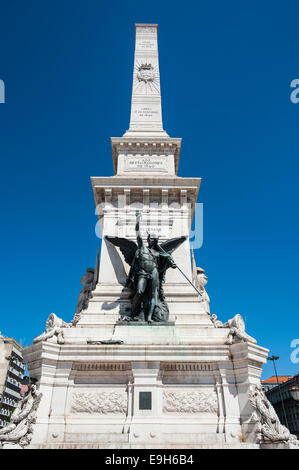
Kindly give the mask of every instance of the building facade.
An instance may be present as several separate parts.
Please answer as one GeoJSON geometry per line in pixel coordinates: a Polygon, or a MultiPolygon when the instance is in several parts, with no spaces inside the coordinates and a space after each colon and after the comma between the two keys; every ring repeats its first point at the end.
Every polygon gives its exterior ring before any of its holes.
{"type": "Polygon", "coordinates": [[[291,433],[299,437],[299,401],[294,398],[294,393],[292,393],[292,389],[299,387],[299,374],[298,374],[286,381],[281,383],[270,389],[265,393],[268,399],[273,406],[282,424],[288,428],[291,433]]]}
{"type": "Polygon", "coordinates": [[[0,429],[9,422],[11,414],[16,407],[20,398],[21,387],[23,382],[25,367],[22,354],[23,348],[14,338],[7,338],[0,335],[0,429]]]}
{"type": "Polygon", "coordinates": [[[266,392],[270,390],[274,387],[275,387],[279,384],[286,382],[292,378],[292,376],[278,376],[276,379],[276,376],[273,376],[265,380],[261,381],[263,391],[266,392]]]}

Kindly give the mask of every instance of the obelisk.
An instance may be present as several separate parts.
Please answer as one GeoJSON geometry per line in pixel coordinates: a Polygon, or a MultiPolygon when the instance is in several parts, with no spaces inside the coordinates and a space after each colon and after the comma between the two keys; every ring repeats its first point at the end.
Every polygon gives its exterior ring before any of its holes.
{"type": "Polygon", "coordinates": [[[151,136],[168,137],[167,133],[163,130],[161,103],[160,76],[158,54],[158,46],[157,33],[158,25],[154,24],[135,24],[135,47],[132,94],[130,124],[129,130],[123,135],[126,137],[151,136]]]}

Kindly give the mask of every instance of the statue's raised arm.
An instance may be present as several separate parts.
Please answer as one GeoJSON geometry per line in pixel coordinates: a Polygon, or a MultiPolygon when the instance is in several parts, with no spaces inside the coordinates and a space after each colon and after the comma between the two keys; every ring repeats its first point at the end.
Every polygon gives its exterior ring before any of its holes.
{"type": "Polygon", "coordinates": [[[140,229],[140,220],[142,216],[142,213],[137,211],[136,214],[136,223],[135,227],[137,242],[139,248],[141,248],[143,246],[143,242],[140,229]]]}

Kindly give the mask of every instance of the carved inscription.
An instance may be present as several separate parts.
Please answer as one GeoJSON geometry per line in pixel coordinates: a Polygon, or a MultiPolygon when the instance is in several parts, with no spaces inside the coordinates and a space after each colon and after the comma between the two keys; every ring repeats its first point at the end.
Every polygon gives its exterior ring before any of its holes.
{"type": "Polygon", "coordinates": [[[125,161],[125,165],[126,171],[147,170],[151,170],[166,171],[165,160],[161,158],[147,157],[127,157],[125,161]]]}
{"type": "Polygon", "coordinates": [[[153,50],[157,49],[156,42],[153,38],[153,40],[147,39],[149,40],[144,39],[142,40],[140,39],[136,44],[136,49],[139,50],[153,50]]]}
{"type": "Polygon", "coordinates": [[[160,115],[159,111],[152,109],[154,108],[148,107],[142,107],[140,108],[135,110],[135,115],[137,115],[136,118],[138,115],[138,118],[152,118],[156,115],[160,115]]]}
{"type": "MultiPolygon", "coordinates": [[[[171,237],[171,227],[167,226],[149,225],[145,226],[140,228],[140,229],[142,237],[146,238],[148,234],[149,230],[151,232],[157,233],[160,238],[167,238],[171,237]]],[[[134,227],[133,227],[129,225],[125,226],[121,226],[117,232],[117,236],[122,237],[131,237],[135,235],[134,227]]]]}

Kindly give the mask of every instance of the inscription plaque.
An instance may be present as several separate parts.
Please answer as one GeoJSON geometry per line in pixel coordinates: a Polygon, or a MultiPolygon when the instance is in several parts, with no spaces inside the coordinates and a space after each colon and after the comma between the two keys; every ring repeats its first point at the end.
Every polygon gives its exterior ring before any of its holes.
{"type": "Polygon", "coordinates": [[[139,409],[142,410],[151,410],[152,408],[152,401],[151,392],[139,392],[139,409]]]}
{"type": "Polygon", "coordinates": [[[126,157],[125,162],[125,171],[136,171],[140,170],[151,171],[157,171],[166,172],[167,170],[165,158],[161,157],[126,157]]]}

